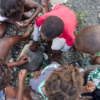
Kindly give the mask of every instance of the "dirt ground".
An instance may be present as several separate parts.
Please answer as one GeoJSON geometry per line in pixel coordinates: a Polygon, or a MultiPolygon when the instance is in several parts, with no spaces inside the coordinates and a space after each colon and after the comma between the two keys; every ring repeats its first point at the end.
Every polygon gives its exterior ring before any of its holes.
{"type": "MultiPolygon", "coordinates": [[[[62,5],[64,5],[68,7],[73,10],[76,14],[80,12],[80,14],[83,14],[82,18],[82,22],[83,21],[85,22],[77,28],[75,32],[76,32],[76,35],[78,31],[87,26],[92,25],[100,25],[99,12],[100,14],[100,0],[68,0],[68,2],[62,5]],[[85,15],[84,13],[85,11],[85,15]]],[[[63,52],[60,58],[60,63],[63,64],[69,64],[73,62],[79,61],[79,60],[84,58],[89,54],[85,54],[78,52],[73,46],[68,52],[64,53],[63,52]]],[[[10,49],[9,54],[7,58],[7,62],[12,61],[16,61],[16,59],[23,48],[25,44],[26,43],[20,42],[19,44],[11,48],[11,51],[10,49]]],[[[7,25],[7,30],[6,34],[3,39],[8,37],[11,36],[16,35],[20,35],[24,33],[25,32],[20,31],[14,26],[10,24],[7,25]]],[[[15,87],[17,87],[18,83],[17,77],[20,70],[17,68],[12,68],[12,75],[13,73],[12,78],[11,85],[15,87]]],[[[92,69],[100,67],[99,65],[88,65],[83,67],[84,69],[85,70],[92,69]]],[[[47,51],[47,46],[45,46],[43,45],[45,41],[42,41],[40,38],[40,43],[42,43],[41,48],[44,51],[45,48],[47,51]]],[[[32,37],[30,37],[29,42],[32,42],[32,37]]],[[[33,0],[35,1],[39,3],[40,3],[40,0],[33,0]]],[[[0,39],[1,42],[3,40],[1,39],[0,39]]],[[[50,3],[50,7],[52,7],[51,5],[50,3]]],[[[28,80],[28,77],[27,78],[28,80]]]]}

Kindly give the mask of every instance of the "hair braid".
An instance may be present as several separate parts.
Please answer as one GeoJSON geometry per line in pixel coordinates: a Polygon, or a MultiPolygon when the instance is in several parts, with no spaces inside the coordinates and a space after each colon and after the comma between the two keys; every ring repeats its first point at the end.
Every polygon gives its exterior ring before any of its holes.
{"type": "Polygon", "coordinates": [[[11,74],[10,70],[3,60],[1,58],[0,61],[0,92],[2,90],[10,83],[11,79],[11,74]]]}
{"type": "Polygon", "coordinates": [[[8,18],[13,18],[17,16],[22,12],[22,8],[24,7],[24,0],[1,0],[1,15],[8,18]]]}
{"type": "Polygon", "coordinates": [[[76,100],[79,96],[81,92],[81,88],[83,84],[83,80],[82,76],[79,72],[78,68],[73,66],[69,66],[63,65],[64,66],[59,66],[61,67],[57,69],[59,70],[54,70],[51,74],[46,81],[44,86],[47,94],[47,96],[49,99],[50,100],[76,100]]]}

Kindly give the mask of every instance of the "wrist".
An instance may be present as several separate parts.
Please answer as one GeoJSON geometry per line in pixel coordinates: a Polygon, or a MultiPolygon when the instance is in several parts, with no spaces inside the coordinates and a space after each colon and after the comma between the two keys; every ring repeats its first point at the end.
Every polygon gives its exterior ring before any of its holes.
{"type": "Polygon", "coordinates": [[[20,61],[15,62],[17,63],[17,66],[20,66],[21,65],[20,61]]]}
{"type": "Polygon", "coordinates": [[[38,43],[38,41],[34,41],[34,43],[38,43]]]}
{"type": "Polygon", "coordinates": [[[82,93],[87,93],[88,92],[87,85],[85,86],[83,86],[82,91],[82,93]]]}
{"type": "Polygon", "coordinates": [[[88,92],[88,87],[86,86],[88,85],[84,86],[84,91],[87,92],[88,92]]]}
{"type": "Polygon", "coordinates": [[[30,17],[29,20],[28,18],[29,24],[33,21],[30,17]]]}
{"type": "Polygon", "coordinates": [[[23,87],[24,81],[19,81],[19,86],[22,87],[23,87]]]}

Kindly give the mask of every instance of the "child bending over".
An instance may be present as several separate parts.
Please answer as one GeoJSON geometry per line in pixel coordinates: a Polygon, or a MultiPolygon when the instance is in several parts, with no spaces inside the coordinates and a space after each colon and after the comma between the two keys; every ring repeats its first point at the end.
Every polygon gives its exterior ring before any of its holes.
{"type": "Polygon", "coordinates": [[[0,59],[0,100],[15,100],[13,99],[22,100],[30,100],[24,95],[23,94],[23,86],[25,79],[27,75],[27,71],[26,70],[22,70],[19,74],[19,78],[18,76],[19,80],[19,83],[18,90],[16,90],[13,88],[9,86],[8,86],[11,80],[11,71],[10,70],[3,60],[0,59]]]}
{"type": "Polygon", "coordinates": [[[36,20],[33,39],[34,40],[32,46],[31,44],[30,48],[33,52],[36,51],[37,47],[37,43],[39,34],[39,28],[41,25],[41,28],[40,32],[42,39],[49,41],[52,41],[51,45],[49,49],[49,50],[52,49],[52,54],[56,59],[60,55],[60,51],[66,52],[67,51],[71,48],[72,45],[73,47],[74,41],[74,37],[75,39],[74,33],[73,33],[77,25],[77,21],[74,13],[68,8],[62,5],[56,5],[52,10],[51,12],[46,13],[43,15],[37,18],[36,20]]]}
{"type": "Polygon", "coordinates": [[[89,61],[93,64],[100,64],[100,45],[99,47],[100,43],[100,38],[99,40],[100,34],[100,26],[89,26],[83,29],[78,32],[75,38],[75,47],[76,47],[78,51],[86,53],[93,54],[91,57],[91,61],[89,61]]]}
{"type": "Polygon", "coordinates": [[[23,94],[23,84],[26,77],[27,72],[28,71],[24,70],[19,73],[19,83],[18,90],[13,89],[12,87],[8,86],[11,80],[11,72],[9,68],[22,65],[23,64],[29,61],[28,58],[28,56],[27,55],[23,55],[21,59],[19,61],[15,62],[5,63],[7,55],[8,55],[9,51],[12,46],[17,44],[21,41],[25,41],[28,40],[29,37],[31,32],[33,31],[33,28],[29,27],[28,27],[27,31],[22,35],[18,35],[10,37],[5,39],[0,42],[0,100],[5,100],[2,97],[2,96],[7,98],[5,99],[7,100],[11,100],[15,99],[20,100],[33,100],[31,99],[30,99],[24,95],[23,94]],[[5,94],[5,96],[2,95],[5,94]]]}
{"type": "Polygon", "coordinates": [[[0,13],[0,37],[1,39],[4,35],[6,31],[7,24],[5,23],[10,23],[16,26],[20,29],[21,29],[20,24],[19,24],[15,21],[19,21],[22,17],[23,13],[28,11],[32,9],[35,9],[35,11],[33,15],[28,19],[23,22],[22,24],[22,28],[27,28],[27,27],[36,17],[42,9],[42,5],[41,7],[38,3],[36,3],[32,0],[1,0],[0,13]]]}
{"type": "MultiPolygon", "coordinates": [[[[88,73],[84,74],[84,78],[83,76],[79,71],[78,67],[72,66],[74,65],[69,66],[65,65],[60,66],[57,62],[52,62],[51,64],[46,67],[45,68],[41,73],[40,75],[39,72],[40,71],[36,71],[33,76],[33,77],[30,81],[30,85],[32,88],[34,90],[39,93],[45,98],[51,100],[80,100],[78,99],[82,100],[83,99],[79,98],[80,94],[87,93],[91,93],[97,94],[98,90],[100,90],[100,89],[96,89],[96,85],[98,87],[100,85],[99,80],[99,76],[98,76],[97,81],[98,79],[98,86],[96,82],[96,80],[94,83],[95,77],[94,80],[91,80],[90,77],[92,77],[93,73],[94,72],[88,71],[88,73]],[[88,77],[86,77],[87,75],[88,77]],[[88,80],[86,79],[88,78],[88,80]],[[94,92],[95,89],[95,93],[94,92]]],[[[96,71],[96,75],[98,75],[100,74],[96,71]]],[[[85,100],[89,100],[91,99],[87,99],[85,100]]]]}

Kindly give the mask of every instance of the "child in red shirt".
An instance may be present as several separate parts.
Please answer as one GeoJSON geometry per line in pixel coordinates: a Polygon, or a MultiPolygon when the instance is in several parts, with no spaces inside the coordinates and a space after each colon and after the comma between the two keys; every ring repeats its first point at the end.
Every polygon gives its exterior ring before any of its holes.
{"type": "Polygon", "coordinates": [[[32,45],[30,47],[31,50],[34,51],[36,50],[38,38],[39,32],[39,28],[41,25],[41,30],[40,32],[42,39],[50,41],[52,41],[51,47],[53,56],[55,55],[55,56],[59,54],[58,50],[59,51],[61,51],[65,52],[69,50],[74,43],[74,37],[75,39],[74,33],[73,33],[77,25],[77,20],[75,14],[68,8],[62,5],[56,5],[52,10],[52,11],[45,14],[41,16],[36,19],[36,23],[35,26],[33,39],[34,41],[32,45]]]}

